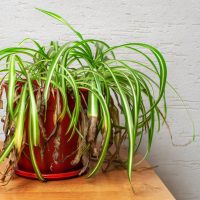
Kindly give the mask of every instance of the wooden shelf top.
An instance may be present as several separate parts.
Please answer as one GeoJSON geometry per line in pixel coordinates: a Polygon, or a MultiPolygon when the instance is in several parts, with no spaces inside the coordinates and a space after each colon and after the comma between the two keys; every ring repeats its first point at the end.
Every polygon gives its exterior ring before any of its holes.
{"type": "MultiPolygon", "coordinates": [[[[86,179],[84,176],[76,178],[66,180],[52,181],[45,183],[40,182],[36,180],[27,179],[17,176],[15,176],[13,180],[10,181],[8,185],[0,187],[0,199],[3,200],[38,200],[43,198],[50,200],[101,200],[99,199],[120,200],[173,200],[175,199],[154,171],[145,160],[133,173],[132,183],[133,189],[127,178],[127,174],[125,170],[121,169],[117,169],[104,173],[99,173],[95,178],[86,179]]],[[[3,167],[3,163],[0,167],[0,171],[3,167]]],[[[139,156],[136,156],[136,160],[137,160],[139,156]]]]}

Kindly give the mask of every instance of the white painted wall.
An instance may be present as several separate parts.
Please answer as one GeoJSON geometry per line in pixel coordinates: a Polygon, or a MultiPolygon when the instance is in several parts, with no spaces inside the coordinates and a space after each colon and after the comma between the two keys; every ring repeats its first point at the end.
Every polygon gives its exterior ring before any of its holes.
{"type": "MultiPolygon", "coordinates": [[[[38,12],[34,10],[35,6],[56,12],[68,19],[74,27],[84,34],[85,37],[96,37],[105,41],[111,44],[118,44],[133,41],[149,43],[159,48],[163,53],[167,61],[169,74],[168,79],[180,93],[189,109],[196,125],[197,136],[195,142],[188,146],[184,147],[173,147],[168,134],[166,128],[156,135],[152,152],[149,158],[152,165],[160,165],[156,170],[162,179],[178,200],[200,200],[200,140],[199,136],[200,126],[199,120],[200,102],[200,92],[199,88],[200,84],[200,0],[167,0],[163,1],[159,0],[100,0],[102,1],[88,0],[83,1],[77,0],[48,0],[44,1],[34,0],[0,0],[0,48],[2,48],[15,45],[25,37],[31,37],[45,44],[52,40],[62,40],[75,38],[70,32],[66,31],[65,27],[38,12]]],[[[191,127],[183,107],[176,97],[172,93],[168,93],[169,114],[168,119],[173,132],[173,139],[175,144],[183,144],[192,139],[191,127]]]]}

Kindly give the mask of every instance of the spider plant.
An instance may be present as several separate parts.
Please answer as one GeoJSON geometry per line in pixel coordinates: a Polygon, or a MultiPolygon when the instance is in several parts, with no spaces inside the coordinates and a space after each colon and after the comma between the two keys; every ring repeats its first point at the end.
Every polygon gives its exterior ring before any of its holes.
{"type": "Polygon", "coordinates": [[[30,154],[32,164],[37,175],[40,180],[44,180],[37,164],[33,148],[40,145],[40,121],[39,110],[42,104],[45,107],[44,112],[46,111],[48,98],[52,88],[56,89],[59,93],[62,99],[63,105],[57,105],[63,108],[57,114],[56,119],[56,123],[60,123],[67,113],[70,117],[70,124],[66,132],[72,138],[75,134],[79,134],[79,147],[74,162],[79,162],[82,158],[85,170],[92,161],[96,163],[89,171],[88,177],[94,176],[105,163],[107,169],[112,162],[118,161],[126,165],[129,180],[131,180],[132,168],[138,163],[134,163],[134,156],[140,145],[144,134],[148,134],[147,155],[150,151],[154,135],[155,129],[160,130],[161,121],[166,119],[166,111],[165,90],[167,74],[167,70],[165,61],[161,53],[154,47],[148,44],[135,42],[113,46],[109,46],[106,42],[96,39],[86,39],[77,31],[64,19],[60,16],[48,11],[37,9],[64,24],[77,36],[77,40],[67,42],[61,45],[56,41],[52,41],[49,47],[45,48],[36,41],[29,38],[24,39],[18,46],[4,49],[0,51],[0,61],[4,67],[0,70],[3,76],[1,82],[1,94],[5,82],[8,86],[6,116],[4,120],[4,130],[5,136],[4,146],[0,156],[0,163],[7,157],[13,161],[9,163],[10,170],[14,168],[18,160],[23,149],[25,135],[28,134],[30,154]],[[127,140],[128,144],[127,160],[123,163],[120,154],[121,145],[127,140]],[[81,101],[82,97],[80,91],[83,90],[88,90],[88,99],[85,100],[87,107],[86,112],[83,108],[81,101]],[[75,107],[71,110],[68,103],[67,91],[70,91],[75,101],[75,107]],[[24,122],[26,117],[26,113],[29,113],[29,131],[25,134],[24,127],[24,122]],[[33,42],[34,48],[24,46],[26,41],[33,42]],[[162,105],[164,108],[162,112],[159,106],[160,101],[163,101],[162,105]],[[43,88],[43,92],[35,95],[39,89],[43,88]],[[122,51],[126,52],[128,56],[123,57],[122,51]],[[22,92],[17,92],[20,86],[22,92]],[[36,89],[34,83],[37,83],[38,87],[36,89]],[[80,122],[80,115],[83,120],[80,122]]]}

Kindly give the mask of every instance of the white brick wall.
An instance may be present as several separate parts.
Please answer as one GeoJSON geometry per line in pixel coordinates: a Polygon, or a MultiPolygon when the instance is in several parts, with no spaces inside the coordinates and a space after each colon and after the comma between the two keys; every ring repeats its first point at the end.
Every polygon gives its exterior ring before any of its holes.
{"type": "MultiPolygon", "coordinates": [[[[105,41],[111,44],[116,44],[133,41],[144,42],[149,43],[159,48],[163,53],[167,61],[169,71],[168,79],[180,93],[189,109],[196,124],[197,136],[195,142],[186,147],[176,147],[172,146],[166,127],[156,136],[151,154],[149,158],[152,165],[159,165],[156,171],[178,200],[196,200],[200,199],[200,192],[199,188],[200,182],[200,140],[199,136],[200,127],[199,122],[200,100],[200,93],[199,89],[200,83],[200,0],[167,0],[163,1],[159,0],[100,0],[102,1],[88,0],[83,1],[77,0],[48,0],[44,1],[34,0],[0,0],[0,48],[2,48],[15,45],[25,37],[30,37],[36,39],[45,44],[52,40],[62,40],[75,38],[65,27],[36,11],[33,7],[39,7],[56,12],[67,18],[69,22],[84,34],[85,37],[96,37],[105,41]]],[[[192,139],[191,127],[183,108],[177,98],[172,93],[168,93],[169,115],[168,119],[174,135],[174,143],[179,144],[183,144],[192,139]]]]}

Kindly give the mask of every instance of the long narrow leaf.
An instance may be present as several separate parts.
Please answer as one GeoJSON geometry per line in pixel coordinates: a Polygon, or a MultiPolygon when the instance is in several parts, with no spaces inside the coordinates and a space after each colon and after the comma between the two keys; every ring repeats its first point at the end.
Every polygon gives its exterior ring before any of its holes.
{"type": "Polygon", "coordinates": [[[8,109],[10,113],[12,118],[13,118],[13,110],[14,98],[15,88],[16,78],[15,63],[15,55],[11,55],[10,60],[9,58],[10,62],[9,68],[8,71],[9,69],[8,85],[8,109]]]}
{"type": "Polygon", "coordinates": [[[15,146],[18,152],[20,152],[22,144],[22,142],[24,134],[24,126],[26,114],[26,106],[27,90],[27,84],[25,84],[22,91],[21,96],[19,103],[19,108],[17,116],[18,116],[16,124],[16,126],[14,134],[15,138],[14,136],[15,141],[14,139],[15,146]]]}

